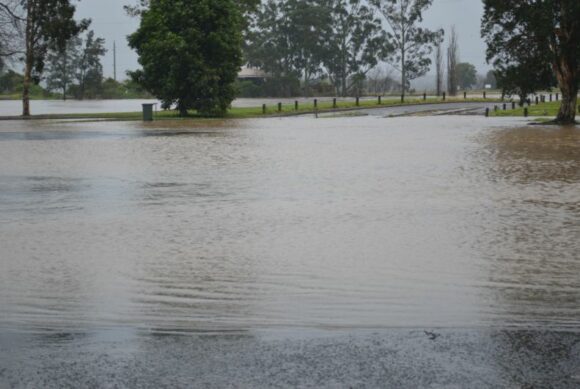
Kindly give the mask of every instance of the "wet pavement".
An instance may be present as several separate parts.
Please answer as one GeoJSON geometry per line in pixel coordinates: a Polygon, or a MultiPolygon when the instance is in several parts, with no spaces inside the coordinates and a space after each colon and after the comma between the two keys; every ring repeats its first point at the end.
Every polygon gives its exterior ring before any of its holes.
{"type": "Polygon", "coordinates": [[[486,119],[481,116],[388,117],[379,109],[359,116],[277,118],[260,120],[138,123],[2,122],[0,130],[0,387],[458,387],[578,387],[580,380],[580,128],[529,126],[522,119],[486,119]]]}

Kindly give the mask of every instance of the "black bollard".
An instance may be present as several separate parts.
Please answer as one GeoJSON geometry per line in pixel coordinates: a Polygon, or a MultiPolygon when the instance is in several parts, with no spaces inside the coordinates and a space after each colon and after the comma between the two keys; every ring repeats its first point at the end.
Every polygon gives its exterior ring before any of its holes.
{"type": "Polygon", "coordinates": [[[553,96],[551,92],[549,95],[549,101],[552,102],[553,100],[553,96]]]}
{"type": "Polygon", "coordinates": [[[507,105],[505,102],[503,105],[503,110],[506,111],[507,109],[507,105]]]}
{"type": "Polygon", "coordinates": [[[282,103],[278,103],[278,112],[282,112],[282,103]]]}
{"type": "Polygon", "coordinates": [[[490,109],[488,108],[486,108],[485,113],[485,117],[489,117],[490,109]]]}
{"type": "Polygon", "coordinates": [[[316,99],[314,99],[314,108],[317,108],[318,106],[318,100],[316,99]]]}
{"type": "Polygon", "coordinates": [[[337,107],[337,99],[335,98],[333,98],[333,108],[336,109],[337,107]]]}
{"type": "Polygon", "coordinates": [[[263,104],[262,109],[263,114],[266,114],[266,104],[263,104]]]}
{"type": "Polygon", "coordinates": [[[298,111],[299,107],[299,102],[297,101],[295,101],[295,110],[298,111]]]}

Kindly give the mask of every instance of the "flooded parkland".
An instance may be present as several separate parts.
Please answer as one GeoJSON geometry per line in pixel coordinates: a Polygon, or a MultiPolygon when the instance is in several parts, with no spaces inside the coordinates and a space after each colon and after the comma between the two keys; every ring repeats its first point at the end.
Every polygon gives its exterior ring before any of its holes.
{"type": "Polygon", "coordinates": [[[576,387],[580,377],[580,129],[529,125],[521,119],[486,119],[480,116],[410,117],[390,118],[370,112],[367,116],[278,118],[236,121],[82,122],[0,121],[0,388],[26,386],[62,387],[73,382],[127,386],[258,387],[375,387],[385,383],[393,387],[459,387],[466,381],[472,388],[560,383],[557,387],[576,387]]]}

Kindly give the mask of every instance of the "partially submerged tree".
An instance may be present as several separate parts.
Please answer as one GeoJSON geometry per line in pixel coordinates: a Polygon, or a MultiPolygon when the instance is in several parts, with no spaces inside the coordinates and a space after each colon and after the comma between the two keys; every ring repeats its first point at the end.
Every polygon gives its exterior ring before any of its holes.
{"type": "Polygon", "coordinates": [[[30,116],[30,90],[32,85],[39,82],[44,68],[46,56],[49,48],[63,48],[71,38],[75,36],[89,25],[89,21],[85,20],[78,22],[74,20],[75,7],[70,0],[19,0],[15,1],[0,1],[0,8],[5,10],[10,6],[10,16],[23,38],[23,48],[20,49],[24,57],[23,107],[23,116],[30,116]]]}
{"type": "Polygon", "coordinates": [[[329,11],[331,18],[330,24],[325,31],[322,39],[324,52],[323,63],[327,73],[336,90],[338,95],[345,96],[366,78],[366,74],[376,66],[380,61],[388,58],[392,51],[392,47],[389,42],[387,34],[383,31],[380,19],[376,18],[372,9],[367,6],[365,0],[329,0],[329,11]]]}
{"type": "Polygon", "coordinates": [[[186,116],[189,108],[205,115],[223,115],[235,97],[234,83],[242,63],[242,16],[239,8],[234,0],[200,0],[196,1],[176,0],[155,0],[141,14],[141,23],[139,29],[129,37],[129,44],[139,54],[139,62],[143,69],[132,73],[132,77],[141,84],[167,107],[175,104],[181,116],[186,116]]]}
{"type": "Polygon", "coordinates": [[[576,0],[484,0],[485,11],[482,26],[482,34],[488,45],[487,58],[498,68],[525,68],[532,63],[549,65],[556,76],[562,95],[561,107],[554,122],[562,124],[570,124],[575,122],[577,99],[580,81],[580,1],[576,0]]]}
{"type": "Polygon", "coordinates": [[[456,69],[457,69],[458,85],[463,90],[467,89],[471,89],[478,82],[477,77],[477,72],[475,67],[473,64],[462,62],[463,63],[458,63],[456,69]]]}
{"type": "Polygon", "coordinates": [[[448,48],[447,53],[447,89],[450,96],[456,96],[458,89],[459,78],[457,66],[459,62],[459,58],[458,39],[456,31],[454,25],[451,29],[450,39],[448,48]]]}
{"type": "Polygon", "coordinates": [[[440,41],[443,34],[443,30],[433,31],[419,26],[423,19],[423,12],[431,6],[433,0],[370,0],[370,3],[378,8],[392,31],[392,42],[396,54],[394,58],[394,65],[401,73],[402,97],[404,101],[405,90],[410,87],[410,81],[424,75],[428,72],[431,61],[429,57],[433,50],[434,45],[440,41]]]}

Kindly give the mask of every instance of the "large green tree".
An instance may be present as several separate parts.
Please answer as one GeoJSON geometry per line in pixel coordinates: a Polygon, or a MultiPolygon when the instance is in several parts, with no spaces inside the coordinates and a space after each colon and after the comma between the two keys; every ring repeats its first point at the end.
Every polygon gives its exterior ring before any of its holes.
{"type": "Polygon", "coordinates": [[[327,10],[322,2],[314,0],[267,0],[259,8],[255,14],[250,30],[247,36],[248,42],[245,55],[248,63],[263,70],[269,74],[269,85],[273,85],[274,93],[278,95],[287,96],[295,93],[301,77],[303,76],[306,92],[311,79],[321,71],[321,31],[328,23],[327,10]]]}
{"type": "Polygon", "coordinates": [[[5,11],[9,9],[9,16],[13,22],[16,30],[18,30],[23,42],[20,50],[24,58],[23,105],[23,116],[30,116],[30,90],[32,85],[39,82],[43,71],[48,50],[52,47],[61,49],[66,46],[67,42],[88,26],[89,21],[85,20],[78,22],[74,20],[75,7],[70,0],[9,0],[0,2],[0,7],[5,11]]]}
{"type": "Polygon", "coordinates": [[[382,27],[381,20],[376,17],[373,9],[368,6],[366,0],[329,0],[328,5],[328,11],[331,18],[329,24],[323,31],[323,64],[330,79],[335,86],[338,95],[345,96],[360,85],[369,71],[376,67],[379,62],[386,59],[392,52],[392,47],[389,43],[388,37],[382,27]]]}
{"type": "Polygon", "coordinates": [[[539,66],[543,64],[550,66],[557,79],[562,95],[562,103],[555,122],[563,124],[575,123],[577,97],[580,81],[580,0],[483,0],[485,9],[482,25],[482,33],[488,44],[488,61],[493,62],[495,67],[501,69],[525,69],[528,65],[539,66]]]}
{"type": "Polygon", "coordinates": [[[242,62],[242,28],[243,23],[241,11],[234,0],[151,0],[148,8],[140,13],[141,23],[137,31],[129,36],[129,45],[137,51],[142,69],[132,73],[133,78],[140,83],[151,93],[162,101],[165,107],[175,104],[181,115],[186,116],[189,108],[205,115],[223,115],[235,97],[234,83],[242,62]]]}
{"type": "Polygon", "coordinates": [[[86,97],[93,98],[98,97],[102,89],[103,73],[101,58],[106,52],[104,46],[105,42],[103,38],[95,37],[95,33],[91,30],[86,35],[84,39],[79,36],[73,38],[65,45],[64,49],[49,51],[47,58],[47,75],[46,79],[47,85],[50,90],[62,90],[63,99],[66,99],[69,90],[73,90],[76,98],[81,100],[86,97]]]}
{"type": "Polygon", "coordinates": [[[393,64],[401,73],[402,95],[404,99],[406,89],[410,87],[410,81],[426,74],[431,64],[430,56],[436,44],[440,43],[443,35],[443,30],[433,31],[420,26],[423,19],[423,14],[432,4],[434,0],[368,0],[379,9],[391,30],[392,43],[396,54],[393,58],[393,64]]]}
{"type": "Polygon", "coordinates": [[[462,62],[457,64],[457,70],[458,84],[460,88],[464,90],[466,89],[470,89],[477,84],[477,72],[475,67],[473,64],[462,62]]]}
{"type": "Polygon", "coordinates": [[[80,53],[79,48],[81,44],[79,36],[70,39],[64,47],[49,51],[46,60],[46,80],[47,88],[52,91],[58,90],[62,92],[62,99],[66,101],[69,90],[75,79],[75,72],[80,53]]]}

